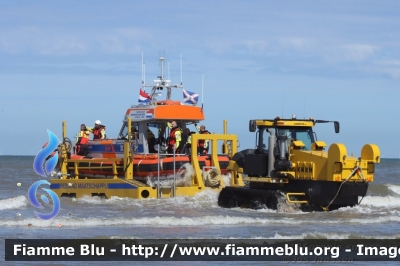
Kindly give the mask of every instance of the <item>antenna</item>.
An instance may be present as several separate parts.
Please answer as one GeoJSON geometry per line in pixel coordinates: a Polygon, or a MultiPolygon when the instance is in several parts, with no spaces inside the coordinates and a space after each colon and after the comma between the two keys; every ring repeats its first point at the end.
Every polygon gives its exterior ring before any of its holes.
{"type": "Polygon", "coordinates": [[[281,118],[285,117],[283,116],[284,108],[284,100],[285,96],[283,91],[282,105],[282,113],[281,118]]]}
{"type": "Polygon", "coordinates": [[[181,75],[181,81],[180,85],[184,84],[183,83],[182,68],[182,52],[180,55],[180,61],[181,75]]]}
{"type": "Polygon", "coordinates": [[[203,107],[204,97],[204,72],[202,75],[202,105],[203,107]]]}
{"type": "Polygon", "coordinates": [[[143,55],[143,49],[141,53],[142,59],[142,85],[144,85],[144,70],[143,55]]]}
{"type": "Polygon", "coordinates": [[[161,70],[161,75],[160,80],[162,81],[164,78],[164,62],[165,58],[163,57],[161,57],[159,58],[160,62],[161,70]]]}
{"type": "Polygon", "coordinates": [[[170,66],[168,61],[168,80],[170,80],[170,66]]]}
{"type": "Polygon", "coordinates": [[[303,118],[305,119],[306,118],[305,113],[305,105],[306,107],[305,100],[305,95],[306,95],[304,91],[303,96],[303,118]]]}

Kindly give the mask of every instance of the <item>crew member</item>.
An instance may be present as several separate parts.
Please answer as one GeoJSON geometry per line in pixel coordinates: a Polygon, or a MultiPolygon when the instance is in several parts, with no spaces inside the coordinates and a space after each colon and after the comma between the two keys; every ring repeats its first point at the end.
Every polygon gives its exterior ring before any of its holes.
{"type": "Polygon", "coordinates": [[[153,132],[149,129],[147,129],[147,142],[148,140],[149,153],[157,153],[157,151],[154,146],[155,146],[156,142],[155,136],[153,132]]]}
{"type": "Polygon", "coordinates": [[[189,129],[190,128],[185,128],[185,130],[183,131],[180,150],[183,154],[190,154],[191,152],[191,133],[189,129]]]}
{"type": "Polygon", "coordinates": [[[174,153],[174,148],[176,154],[180,152],[179,146],[181,141],[182,130],[178,127],[176,121],[172,121],[170,124],[168,121],[167,126],[169,127],[170,131],[169,137],[167,145],[168,145],[167,149],[168,153],[174,153]]]}
{"type": "MultiPolygon", "coordinates": [[[[136,126],[134,125],[132,125],[131,128],[131,139],[133,140],[138,139],[138,131],[136,126]]],[[[128,139],[128,137],[129,137],[127,133],[126,134],[125,138],[128,139]]]]}
{"type": "Polygon", "coordinates": [[[79,133],[77,134],[76,145],[76,153],[79,155],[87,156],[88,154],[88,144],[90,135],[90,131],[86,128],[85,124],[81,124],[81,129],[79,133]]]}
{"type": "MultiPolygon", "coordinates": [[[[202,155],[203,154],[208,154],[209,148],[209,140],[199,140],[198,143],[198,154],[202,155]]],[[[200,134],[211,134],[210,132],[206,130],[204,125],[201,125],[199,128],[196,123],[195,126],[197,130],[200,134]]]]}
{"type": "Polygon", "coordinates": [[[100,139],[105,139],[106,137],[106,127],[103,125],[102,125],[100,120],[96,120],[95,122],[95,126],[94,128],[90,127],[87,128],[89,131],[93,133],[93,140],[100,139]]]}

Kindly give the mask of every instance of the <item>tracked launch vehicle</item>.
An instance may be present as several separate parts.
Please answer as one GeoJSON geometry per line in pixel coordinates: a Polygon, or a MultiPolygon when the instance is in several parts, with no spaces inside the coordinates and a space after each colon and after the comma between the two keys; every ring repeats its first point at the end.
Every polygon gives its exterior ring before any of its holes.
{"type": "Polygon", "coordinates": [[[256,120],[249,120],[249,132],[255,132],[256,144],[255,149],[242,150],[233,155],[228,167],[234,174],[233,178],[242,179],[246,186],[232,186],[223,188],[219,195],[218,202],[219,206],[228,208],[237,207],[261,208],[265,207],[276,209],[280,198],[285,197],[288,203],[298,204],[302,210],[333,210],[342,207],[358,205],[367,192],[368,186],[374,179],[375,165],[380,162],[380,150],[376,144],[365,144],[362,149],[360,157],[348,156],[345,145],[338,143],[334,143],[326,150],[327,146],[325,142],[317,139],[317,134],[312,130],[317,123],[334,123],[335,132],[339,134],[339,122],[335,121],[318,120],[284,119],[278,117],[274,119],[256,120]]]}

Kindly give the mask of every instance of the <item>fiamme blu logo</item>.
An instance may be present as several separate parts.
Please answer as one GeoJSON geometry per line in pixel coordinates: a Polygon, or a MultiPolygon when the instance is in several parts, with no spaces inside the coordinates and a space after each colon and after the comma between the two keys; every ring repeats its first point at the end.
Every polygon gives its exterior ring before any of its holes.
{"type": "MultiPolygon", "coordinates": [[[[51,131],[47,130],[49,140],[44,146],[41,151],[39,151],[34,160],[33,167],[36,173],[41,176],[48,178],[56,166],[58,159],[58,153],[57,148],[59,141],[57,137],[51,131]]],[[[34,212],[38,217],[44,220],[48,220],[54,218],[59,213],[60,207],[60,201],[56,193],[50,189],[46,188],[40,188],[43,190],[50,196],[53,204],[53,209],[51,213],[46,214],[35,211],[34,212]]],[[[31,185],[28,191],[28,198],[33,206],[40,209],[44,209],[44,208],[37,198],[37,191],[40,185],[51,185],[47,180],[39,180],[31,185]]],[[[50,204],[49,200],[46,195],[42,194],[39,198],[46,204],[50,204]]]]}

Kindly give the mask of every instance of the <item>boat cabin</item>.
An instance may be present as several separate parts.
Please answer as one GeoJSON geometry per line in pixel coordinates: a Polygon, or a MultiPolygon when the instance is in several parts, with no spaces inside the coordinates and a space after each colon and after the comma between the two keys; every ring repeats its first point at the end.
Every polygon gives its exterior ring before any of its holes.
{"type": "Polygon", "coordinates": [[[118,139],[124,140],[128,139],[128,118],[130,117],[132,122],[131,127],[131,131],[133,142],[133,149],[135,153],[157,153],[158,144],[160,147],[160,153],[166,153],[166,144],[170,131],[167,125],[168,122],[176,121],[178,126],[184,131],[188,127],[191,131],[195,130],[194,124],[204,120],[204,115],[203,111],[200,107],[194,106],[184,105],[178,102],[166,101],[159,101],[151,105],[139,105],[131,106],[126,112],[118,137],[118,139]]]}

